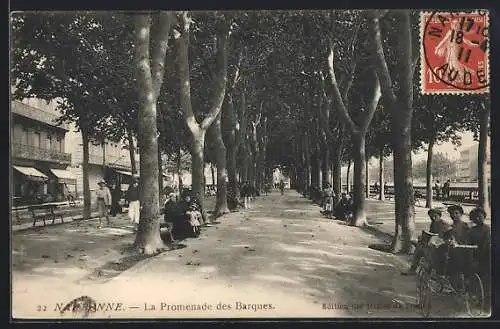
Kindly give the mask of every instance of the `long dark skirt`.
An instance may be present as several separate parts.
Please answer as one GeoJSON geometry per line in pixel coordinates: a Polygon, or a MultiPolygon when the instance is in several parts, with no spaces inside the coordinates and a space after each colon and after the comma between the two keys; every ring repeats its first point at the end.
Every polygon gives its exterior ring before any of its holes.
{"type": "Polygon", "coordinates": [[[199,229],[195,230],[193,230],[193,228],[190,223],[188,216],[185,215],[173,222],[172,236],[173,234],[174,239],[179,240],[181,240],[190,237],[195,237],[199,236],[200,232],[199,229]]]}

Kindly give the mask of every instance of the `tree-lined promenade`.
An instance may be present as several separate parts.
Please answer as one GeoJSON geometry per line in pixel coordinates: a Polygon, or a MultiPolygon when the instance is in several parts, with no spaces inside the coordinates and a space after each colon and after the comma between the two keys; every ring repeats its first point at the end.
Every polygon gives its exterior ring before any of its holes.
{"type": "MultiPolygon", "coordinates": [[[[370,234],[364,230],[324,218],[313,204],[294,191],[285,191],[284,196],[275,190],[268,195],[254,199],[253,209],[230,213],[213,226],[203,228],[203,234],[198,238],[184,241],[184,248],[172,250],[148,259],[123,252],[123,248],[134,241],[135,234],[122,218],[114,219],[111,227],[97,229],[94,220],[12,233],[12,310],[15,318],[49,318],[56,319],[75,318],[71,311],[61,314],[56,305],[63,306],[73,298],[84,295],[91,297],[100,304],[115,303],[113,308],[103,308],[90,314],[89,318],[176,318],[205,317],[209,318],[240,317],[379,317],[419,317],[414,277],[399,275],[406,267],[410,257],[385,253],[370,249],[368,245],[384,242],[375,234],[370,234]],[[204,302],[213,306],[212,310],[182,309],[167,309],[168,305],[203,305],[204,302]],[[238,309],[235,302],[246,304],[272,304],[274,309],[238,309]],[[220,302],[231,305],[224,310],[216,307],[220,302]],[[117,303],[122,303],[123,310],[115,310],[117,303]],[[48,306],[44,312],[36,306],[48,306]],[[50,288],[50,296],[43,294],[50,288]]],[[[367,201],[366,209],[368,224],[393,231],[394,203],[371,200],[367,201]]],[[[436,309],[444,316],[456,316],[453,300],[435,301],[436,309]]],[[[426,208],[416,207],[416,230],[429,226],[426,208]]],[[[213,206],[216,201],[212,198],[208,202],[213,206]]]]}
{"type": "MultiPolygon", "coordinates": [[[[420,64],[418,11],[398,10],[333,10],[328,11],[243,11],[124,13],[96,12],[74,13],[17,13],[12,16],[12,81],[15,98],[37,97],[49,101],[58,99],[61,121],[74,122],[82,134],[83,166],[84,218],[90,218],[89,157],[89,142],[103,137],[129,141],[136,136],[140,153],[140,222],[134,245],[139,253],[152,254],[164,248],[160,235],[161,208],[164,198],[162,154],[181,162],[182,153],[187,152],[191,155],[192,190],[203,205],[204,195],[203,165],[209,161],[217,167],[217,193],[214,215],[219,217],[239,208],[239,185],[246,181],[260,193],[272,179],[273,170],[279,167],[290,179],[293,188],[310,198],[312,189],[331,183],[337,197],[342,193],[341,166],[354,164],[354,215],[349,225],[360,226],[367,224],[366,196],[367,182],[367,160],[374,156],[382,160],[392,154],[394,166],[394,237],[389,250],[410,253],[417,233],[415,227],[415,194],[412,178],[412,150],[427,150],[427,206],[431,206],[433,146],[443,142],[459,143],[458,132],[472,131],[478,140],[479,205],[488,210],[488,178],[485,171],[490,105],[488,95],[421,95],[418,72],[420,64]]],[[[135,156],[133,146],[129,153],[133,164],[135,156]]]]}

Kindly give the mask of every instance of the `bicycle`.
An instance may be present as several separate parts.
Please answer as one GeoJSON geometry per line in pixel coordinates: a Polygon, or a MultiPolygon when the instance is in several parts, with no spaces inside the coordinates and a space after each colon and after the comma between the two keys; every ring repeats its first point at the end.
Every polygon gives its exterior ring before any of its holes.
{"type": "MultiPolygon", "coordinates": [[[[417,297],[418,305],[424,317],[430,317],[431,313],[433,295],[455,297],[464,302],[468,315],[472,317],[480,316],[483,313],[485,297],[483,284],[477,271],[473,257],[474,250],[477,249],[477,245],[454,245],[449,243],[445,243],[437,248],[427,247],[425,249],[424,256],[420,258],[417,268],[417,297]],[[440,265],[438,260],[444,260],[444,263],[440,265]]],[[[434,234],[423,231],[422,238],[422,243],[427,243],[434,234]]]]}

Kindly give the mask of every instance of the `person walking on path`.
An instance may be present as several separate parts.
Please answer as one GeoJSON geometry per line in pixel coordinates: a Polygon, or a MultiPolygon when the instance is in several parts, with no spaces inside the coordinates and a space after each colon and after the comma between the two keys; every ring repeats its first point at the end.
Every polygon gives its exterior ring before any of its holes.
{"type": "Polygon", "coordinates": [[[436,196],[436,200],[440,200],[441,194],[441,185],[439,180],[438,179],[435,183],[435,187],[434,185],[436,196]]]}
{"type": "Polygon", "coordinates": [[[129,205],[128,212],[129,218],[136,230],[138,225],[140,216],[140,205],[138,180],[137,177],[133,177],[133,180],[128,189],[127,194],[127,198],[129,205]]]}
{"type": "Polygon", "coordinates": [[[102,228],[102,217],[106,217],[107,224],[109,227],[110,223],[111,225],[108,213],[109,209],[111,205],[111,194],[109,190],[104,181],[100,181],[98,184],[100,188],[96,191],[97,197],[97,202],[99,214],[99,224],[98,228],[102,228]]]}
{"type": "Polygon", "coordinates": [[[244,201],[244,209],[249,209],[250,207],[250,186],[247,180],[242,186],[241,189],[240,194],[244,201]]]}
{"type": "Polygon", "coordinates": [[[280,188],[281,195],[284,195],[284,192],[285,184],[283,180],[281,180],[279,184],[279,188],[280,188]]]}

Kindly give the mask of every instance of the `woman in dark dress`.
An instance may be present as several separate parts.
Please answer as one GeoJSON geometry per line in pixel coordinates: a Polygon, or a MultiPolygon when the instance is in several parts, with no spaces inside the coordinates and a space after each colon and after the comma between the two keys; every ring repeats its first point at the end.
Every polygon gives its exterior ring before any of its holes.
{"type": "Polygon", "coordinates": [[[120,203],[119,204],[121,197],[121,189],[119,185],[115,183],[113,183],[111,189],[111,195],[112,199],[110,212],[111,216],[115,217],[117,214],[121,214],[122,213],[122,209],[120,203]]]}

